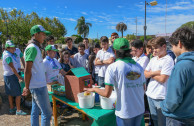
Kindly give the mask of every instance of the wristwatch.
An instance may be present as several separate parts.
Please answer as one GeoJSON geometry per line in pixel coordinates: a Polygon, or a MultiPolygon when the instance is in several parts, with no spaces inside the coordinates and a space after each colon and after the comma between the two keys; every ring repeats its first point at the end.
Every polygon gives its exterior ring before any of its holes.
{"type": "Polygon", "coordinates": [[[103,64],[103,60],[99,61],[103,64]]]}

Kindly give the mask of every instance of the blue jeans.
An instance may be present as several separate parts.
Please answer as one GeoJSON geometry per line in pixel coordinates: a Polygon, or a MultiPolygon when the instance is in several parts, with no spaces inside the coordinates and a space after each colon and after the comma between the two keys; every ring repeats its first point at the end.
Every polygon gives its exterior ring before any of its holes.
{"type": "Polygon", "coordinates": [[[194,126],[194,118],[188,119],[176,119],[168,117],[166,117],[166,125],[169,126],[194,126]]]}
{"type": "Polygon", "coordinates": [[[154,125],[155,126],[166,126],[166,118],[162,113],[161,109],[160,104],[163,100],[164,99],[153,99],[149,97],[147,97],[148,99],[149,106],[151,115],[154,125]]]}
{"type": "Polygon", "coordinates": [[[104,81],[104,77],[102,77],[98,76],[98,85],[102,87],[105,87],[104,81]]]}
{"type": "Polygon", "coordinates": [[[143,114],[141,114],[137,116],[132,118],[127,119],[123,119],[117,116],[116,117],[117,126],[140,126],[141,125],[142,117],[143,119],[143,114]]]}
{"type": "Polygon", "coordinates": [[[94,82],[98,84],[98,74],[94,74],[94,82]]]}
{"type": "Polygon", "coordinates": [[[52,110],[49,98],[47,87],[45,85],[45,87],[30,89],[32,97],[32,102],[31,119],[31,126],[39,126],[39,114],[41,110],[41,126],[50,126],[50,122],[52,114],[52,110]]]}

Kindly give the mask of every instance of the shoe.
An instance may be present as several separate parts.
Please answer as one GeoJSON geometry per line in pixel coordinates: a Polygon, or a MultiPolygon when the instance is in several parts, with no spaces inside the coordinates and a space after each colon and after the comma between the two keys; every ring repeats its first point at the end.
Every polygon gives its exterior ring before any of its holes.
{"type": "Polygon", "coordinates": [[[21,110],[18,111],[20,112],[16,111],[16,115],[26,115],[28,114],[21,110]]]}
{"type": "Polygon", "coordinates": [[[17,109],[15,108],[11,109],[9,109],[9,113],[12,114],[14,114],[15,113],[17,109]]]}

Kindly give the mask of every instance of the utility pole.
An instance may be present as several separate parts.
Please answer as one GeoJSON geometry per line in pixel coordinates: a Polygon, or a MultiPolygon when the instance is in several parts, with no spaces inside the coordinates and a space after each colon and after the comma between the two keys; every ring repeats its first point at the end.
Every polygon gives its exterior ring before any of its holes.
{"type": "Polygon", "coordinates": [[[137,16],[135,21],[136,23],[136,38],[137,36],[137,16]]]}
{"type": "Polygon", "coordinates": [[[146,10],[147,2],[145,0],[145,18],[144,31],[144,41],[146,41],[146,28],[147,30],[146,21],[146,10]]]}

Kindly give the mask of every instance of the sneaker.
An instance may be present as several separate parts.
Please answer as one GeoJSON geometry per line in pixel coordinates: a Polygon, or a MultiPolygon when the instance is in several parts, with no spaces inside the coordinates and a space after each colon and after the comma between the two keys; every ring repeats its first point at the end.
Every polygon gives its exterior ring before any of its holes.
{"type": "Polygon", "coordinates": [[[12,114],[14,114],[15,113],[17,109],[15,108],[11,109],[9,109],[9,113],[12,114]]]}
{"type": "Polygon", "coordinates": [[[26,115],[28,114],[21,110],[18,111],[20,112],[16,111],[16,115],[26,115]]]}

